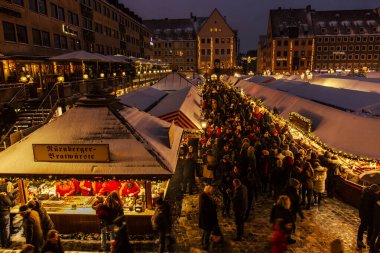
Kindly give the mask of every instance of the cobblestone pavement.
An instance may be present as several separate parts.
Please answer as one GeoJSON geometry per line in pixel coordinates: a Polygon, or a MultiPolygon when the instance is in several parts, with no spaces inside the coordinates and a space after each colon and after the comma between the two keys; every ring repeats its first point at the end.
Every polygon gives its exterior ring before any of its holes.
{"type": "MultiPolygon", "coordinates": [[[[289,253],[319,253],[328,252],[330,242],[335,239],[339,238],[343,240],[345,245],[345,252],[358,252],[356,249],[356,234],[359,223],[358,212],[356,209],[337,200],[325,199],[321,206],[315,206],[310,210],[304,210],[306,218],[302,223],[298,218],[296,231],[293,237],[297,242],[293,245],[289,246],[289,253]]],[[[231,243],[234,252],[261,253],[267,253],[270,249],[270,241],[272,233],[271,225],[269,223],[269,214],[273,202],[265,198],[259,198],[254,205],[254,210],[250,219],[245,225],[245,236],[243,242],[237,242],[231,241],[235,234],[235,226],[232,218],[228,219],[219,216],[219,222],[226,239],[231,243]]],[[[200,232],[198,228],[198,194],[194,195],[186,195],[183,199],[179,219],[175,222],[173,234],[176,238],[175,252],[205,252],[200,249],[200,232]]],[[[62,240],[66,252],[98,252],[101,243],[98,241],[62,240]]],[[[158,252],[158,246],[152,241],[140,241],[132,241],[137,252],[158,252]]],[[[13,237],[12,249],[19,249],[24,240],[20,235],[13,237]]],[[[0,250],[0,252],[18,252],[15,250],[0,250]]],[[[367,253],[367,250],[363,250],[362,253],[367,253]]]]}

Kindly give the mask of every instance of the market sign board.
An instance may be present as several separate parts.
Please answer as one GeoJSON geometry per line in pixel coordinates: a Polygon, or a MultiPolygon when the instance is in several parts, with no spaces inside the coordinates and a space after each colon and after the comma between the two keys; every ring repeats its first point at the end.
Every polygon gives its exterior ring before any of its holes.
{"type": "Polygon", "coordinates": [[[109,149],[109,144],[33,144],[34,162],[76,162],[80,163],[103,162],[110,162],[109,149]]]}
{"type": "Polygon", "coordinates": [[[290,122],[293,124],[298,128],[306,133],[310,133],[312,130],[312,122],[310,119],[303,116],[295,112],[290,112],[288,117],[290,122]]]}

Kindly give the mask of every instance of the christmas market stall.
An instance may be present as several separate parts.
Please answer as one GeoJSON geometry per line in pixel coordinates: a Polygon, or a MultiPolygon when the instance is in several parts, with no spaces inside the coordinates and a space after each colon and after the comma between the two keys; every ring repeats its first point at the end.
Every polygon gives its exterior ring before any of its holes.
{"type": "MultiPolygon", "coordinates": [[[[154,212],[154,200],[160,196],[165,195],[168,181],[174,173],[177,161],[177,154],[183,132],[181,128],[133,108],[114,107],[115,103],[104,98],[82,98],[77,106],[52,121],[4,151],[0,153],[0,176],[11,182],[17,182],[19,196],[18,203],[23,204],[34,198],[40,200],[61,233],[83,232],[88,233],[99,232],[99,222],[94,211],[91,207],[98,195],[106,195],[113,191],[118,191],[124,203],[124,212],[127,218],[130,234],[140,234],[152,231],[150,219],[154,212]]],[[[12,209],[12,213],[16,214],[18,210],[18,206],[12,209]]]]}
{"type": "MultiPolygon", "coordinates": [[[[320,155],[327,151],[337,156],[345,172],[341,176],[337,191],[346,201],[354,206],[358,205],[362,188],[367,183],[360,179],[359,175],[364,172],[378,169],[380,165],[380,145],[379,147],[380,137],[378,130],[380,126],[380,119],[359,113],[360,110],[352,109],[377,103],[379,95],[371,93],[366,94],[360,93],[361,101],[354,101],[350,104],[345,98],[348,91],[341,91],[337,90],[327,92],[323,86],[320,90],[307,91],[307,87],[302,87],[295,92],[289,92],[290,88],[274,81],[263,85],[241,80],[236,85],[234,89],[258,105],[263,105],[262,110],[273,114],[278,123],[290,126],[293,137],[298,144],[306,149],[311,148],[320,155]],[[317,94],[320,98],[321,102],[316,99],[317,94]],[[345,107],[350,109],[341,109],[345,107]]],[[[227,76],[224,81],[229,84],[227,76]]]]}

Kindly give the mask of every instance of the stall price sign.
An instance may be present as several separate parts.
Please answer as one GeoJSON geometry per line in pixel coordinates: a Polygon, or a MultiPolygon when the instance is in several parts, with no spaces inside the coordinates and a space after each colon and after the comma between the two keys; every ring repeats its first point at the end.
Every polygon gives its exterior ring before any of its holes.
{"type": "Polygon", "coordinates": [[[289,121],[295,125],[297,127],[303,131],[307,133],[310,133],[312,130],[312,121],[309,119],[295,112],[291,112],[290,114],[289,112],[289,121]]]}
{"type": "Polygon", "coordinates": [[[109,144],[33,144],[34,161],[39,162],[80,162],[84,163],[97,162],[110,162],[109,149],[109,144]]]}

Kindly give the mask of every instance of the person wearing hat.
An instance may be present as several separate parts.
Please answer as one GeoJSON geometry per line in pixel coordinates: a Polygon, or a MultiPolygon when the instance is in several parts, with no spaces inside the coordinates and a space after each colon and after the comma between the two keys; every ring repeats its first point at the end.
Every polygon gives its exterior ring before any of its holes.
{"type": "Polygon", "coordinates": [[[380,186],[377,184],[373,184],[373,185],[366,187],[363,189],[360,201],[359,210],[360,224],[358,229],[357,238],[357,245],[358,249],[365,248],[365,244],[363,243],[363,239],[364,231],[367,231],[367,241],[369,242],[372,236],[373,228],[373,210],[376,203],[379,199],[380,190],[380,186]]]}
{"type": "Polygon", "coordinates": [[[33,245],[35,248],[35,253],[39,253],[44,241],[40,218],[38,212],[31,209],[26,205],[22,205],[19,209],[19,213],[23,218],[23,226],[24,232],[26,239],[26,243],[29,244],[33,245]]]}

